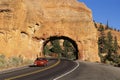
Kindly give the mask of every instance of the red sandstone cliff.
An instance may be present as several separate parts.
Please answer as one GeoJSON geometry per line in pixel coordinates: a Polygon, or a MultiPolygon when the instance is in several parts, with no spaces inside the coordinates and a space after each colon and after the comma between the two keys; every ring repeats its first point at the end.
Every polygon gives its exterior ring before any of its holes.
{"type": "Polygon", "coordinates": [[[21,55],[25,57],[26,58],[35,58],[37,54],[38,54],[42,51],[41,50],[42,45],[41,40],[36,40],[32,38],[35,37],[41,39],[46,39],[50,37],[51,36],[66,36],[72,39],[77,43],[79,51],[79,56],[78,54],[79,59],[93,61],[99,61],[98,52],[97,37],[98,39],[97,31],[94,26],[93,20],[92,17],[92,13],[90,9],[85,6],[85,4],[81,3],[76,0],[1,0],[0,3],[0,50],[0,54],[4,54],[8,56],[8,57],[12,56],[16,56],[21,55]]]}

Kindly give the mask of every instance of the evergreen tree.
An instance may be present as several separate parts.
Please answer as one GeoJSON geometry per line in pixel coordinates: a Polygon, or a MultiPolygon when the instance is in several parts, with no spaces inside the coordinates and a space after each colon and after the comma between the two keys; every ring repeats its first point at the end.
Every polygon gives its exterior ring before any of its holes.
{"type": "Polygon", "coordinates": [[[100,37],[98,39],[98,43],[99,53],[105,53],[106,49],[105,51],[105,46],[106,42],[105,37],[104,28],[102,24],[100,24],[100,28],[99,26],[98,31],[100,31],[100,37]]]}
{"type": "Polygon", "coordinates": [[[46,55],[51,53],[50,49],[49,51],[49,47],[50,46],[46,45],[43,50],[43,53],[46,55]]]}
{"type": "Polygon", "coordinates": [[[100,28],[99,26],[98,31],[103,32],[104,30],[104,28],[101,22],[100,24],[100,28]]]}
{"type": "Polygon", "coordinates": [[[114,48],[112,49],[114,49],[114,53],[117,53],[118,47],[117,37],[115,35],[114,39],[114,43],[113,44],[114,48]]]}
{"type": "Polygon", "coordinates": [[[108,29],[109,28],[109,24],[107,19],[107,21],[106,28],[104,29],[108,29]]]}
{"type": "MultiPolygon", "coordinates": [[[[72,43],[67,40],[64,40],[63,44],[64,50],[63,49],[63,54],[65,57],[72,58],[72,55],[74,55],[75,49],[74,48],[72,44],[70,44],[72,43]],[[72,54],[69,54],[70,53],[72,54]]],[[[74,57],[75,57],[76,56],[74,56],[74,57]]]]}
{"type": "Polygon", "coordinates": [[[52,48],[49,50],[52,52],[60,54],[62,51],[59,41],[60,40],[53,40],[52,42],[51,40],[52,48]]]}
{"type": "Polygon", "coordinates": [[[105,30],[102,24],[100,24],[100,28],[99,26],[98,30],[100,33],[100,35],[98,39],[98,46],[99,54],[101,61],[101,62],[105,62],[105,57],[101,54],[106,53],[107,53],[106,50],[107,52],[106,47],[106,37],[104,32],[105,30]]]}
{"type": "Polygon", "coordinates": [[[101,35],[98,40],[98,43],[99,53],[105,53],[106,51],[106,39],[104,35],[101,35]]]}
{"type": "Polygon", "coordinates": [[[67,40],[64,40],[63,45],[65,47],[71,47],[71,43],[67,40]]]}
{"type": "Polygon", "coordinates": [[[120,32],[119,28],[118,31],[119,32],[120,32]]]}
{"type": "Polygon", "coordinates": [[[113,52],[113,37],[110,31],[107,33],[107,57],[109,60],[113,52]]]}
{"type": "Polygon", "coordinates": [[[116,27],[115,29],[114,27],[114,31],[117,31],[116,27]]]}
{"type": "Polygon", "coordinates": [[[94,22],[95,29],[96,28],[98,28],[96,23],[94,22]]]}

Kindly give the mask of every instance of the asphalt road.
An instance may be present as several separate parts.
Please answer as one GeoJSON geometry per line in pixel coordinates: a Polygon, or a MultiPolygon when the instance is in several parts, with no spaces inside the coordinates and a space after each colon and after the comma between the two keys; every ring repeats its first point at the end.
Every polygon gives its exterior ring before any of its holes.
{"type": "Polygon", "coordinates": [[[48,66],[46,67],[29,67],[24,69],[18,70],[11,72],[3,74],[0,74],[0,80],[120,80],[120,68],[113,67],[108,65],[95,63],[85,62],[78,61],[78,64],[75,62],[67,60],[60,60],[62,61],[54,60],[50,60],[48,66]],[[69,74],[65,75],[63,74],[66,74],[67,73],[69,74]],[[62,77],[59,76],[63,75],[62,77]],[[69,73],[67,72],[71,72],[69,73]],[[76,67],[77,66],[79,67],[76,67]]]}
{"type": "Polygon", "coordinates": [[[109,65],[98,63],[83,62],[79,62],[80,65],[79,66],[76,70],[66,76],[63,77],[57,80],[120,80],[120,68],[114,67],[109,65]]]}
{"type": "Polygon", "coordinates": [[[3,74],[0,74],[0,80],[52,80],[58,76],[69,71],[70,70],[76,65],[76,63],[71,61],[65,60],[59,60],[61,61],[55,60],[50,60],[47,67],[29,67],[24,69],[18,70],[11,72],[3,74]],[[59,61],[59,65],[58,63],[59,61]]]}

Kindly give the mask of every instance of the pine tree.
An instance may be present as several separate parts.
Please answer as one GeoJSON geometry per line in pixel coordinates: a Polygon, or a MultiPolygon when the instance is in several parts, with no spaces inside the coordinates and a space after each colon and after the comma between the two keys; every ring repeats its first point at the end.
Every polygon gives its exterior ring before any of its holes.
{"type": "Polygon", "coordinates": [[[98,40],[99,53],[105,53],[106,51],[106,39],[104,35],[101,35],[98,40]]]}
{"type": "Polygon", "coordinates": [[[65,47],[71,47],[71,43],[67,40],[64,40],[63,45],[65,47]]]}
{"type": "Polygon", "coordinates": [[[114,48],[112,49],[114,49],[114,53],[117,53],[118,47],[117,37],[115,35],[114,39],[114,43],[113,44],[114,48]]]}
{"type": "Polygon", "coordinates": [[[52,48],[49,50],[52,52],[60,54],[62,51],[59,41],[60,40],[53,40],[52,42],[51,40],[52,48]]]}
{"type": "Polygon", "coordinates": [[[72,58],[76,56],[74,54],[75,50],[72,44],[70,44],[72,43],[67,40],[64,40],[63,44],[64,50],[63,51],[63,55],[69,58],[72,58]],[[70,53],[70,54],[69,55],[69,53],[70,53]],[[73,55],[73,56],[72,57],[72,55],[73,55]]]}
{"type": "Polygon", "coordinates": [[[104,28],[101,22],[100,24],[100,28],[99,26],[98,31],[103,32],[104,30],[104,28]]]}
{"type": "Polygon", "coordinates": [[[99,36],[98,41],[99,53],[105,53],[106,52],[105,47],[106,41],[105,37],[104,28],[102,24],[100,24],[100,28],[99,26],[98,31],[100,31],[100,38],[99,36]]]}
{"type": "Polygon", "coordinates": [[[107,33],[107,46],[106,44],[107,50],[107,59],[110,60],[111,58],[111,56],[113,52],[113,37],[110,31],[107,33]]]}
{"type": "Polygon", "coordinates": [[[106,28],[104,29],[108,29],[109,28],[109,24],[107,19],[107,21],[106,28]]]}
{"type": "Polygon", "coordinates": [[[51,51],[49,49],[50,46],[46,45],[43,50],[43,53],[46,55],[51,53],[51,51]]]}
{"type": "Polygon", "coordinates": [[[106,46],[106,37],[104,32],[105,30],[102,24],[100,24],[100,28],[99,26],[98,30],[100,33],[100,35],[98,39],[98,46],[99,54],[101,61],[101,62],[105,62],[105,56],[101,55],[104,53],[107,53],[106,46]]]}
{"type": "Polygon", "coordinates": [[[94,22],[94,24],[95,28],[98,28],[96,22],[94,22]]]}

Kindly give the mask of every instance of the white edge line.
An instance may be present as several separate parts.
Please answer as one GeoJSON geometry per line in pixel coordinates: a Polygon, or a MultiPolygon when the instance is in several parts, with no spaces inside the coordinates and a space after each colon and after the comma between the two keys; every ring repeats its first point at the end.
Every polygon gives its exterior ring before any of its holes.
{"type": "Polygon", "coordinates": [[[67,72],[64,74],[60,76],[53,79],[53,80],[57,80],[69,74],[75,70],[79,67],[79,62],[77,60],[76,64],[77,62],[77,66],[73,68],[73,69],[68,72],[67,72]]]}

